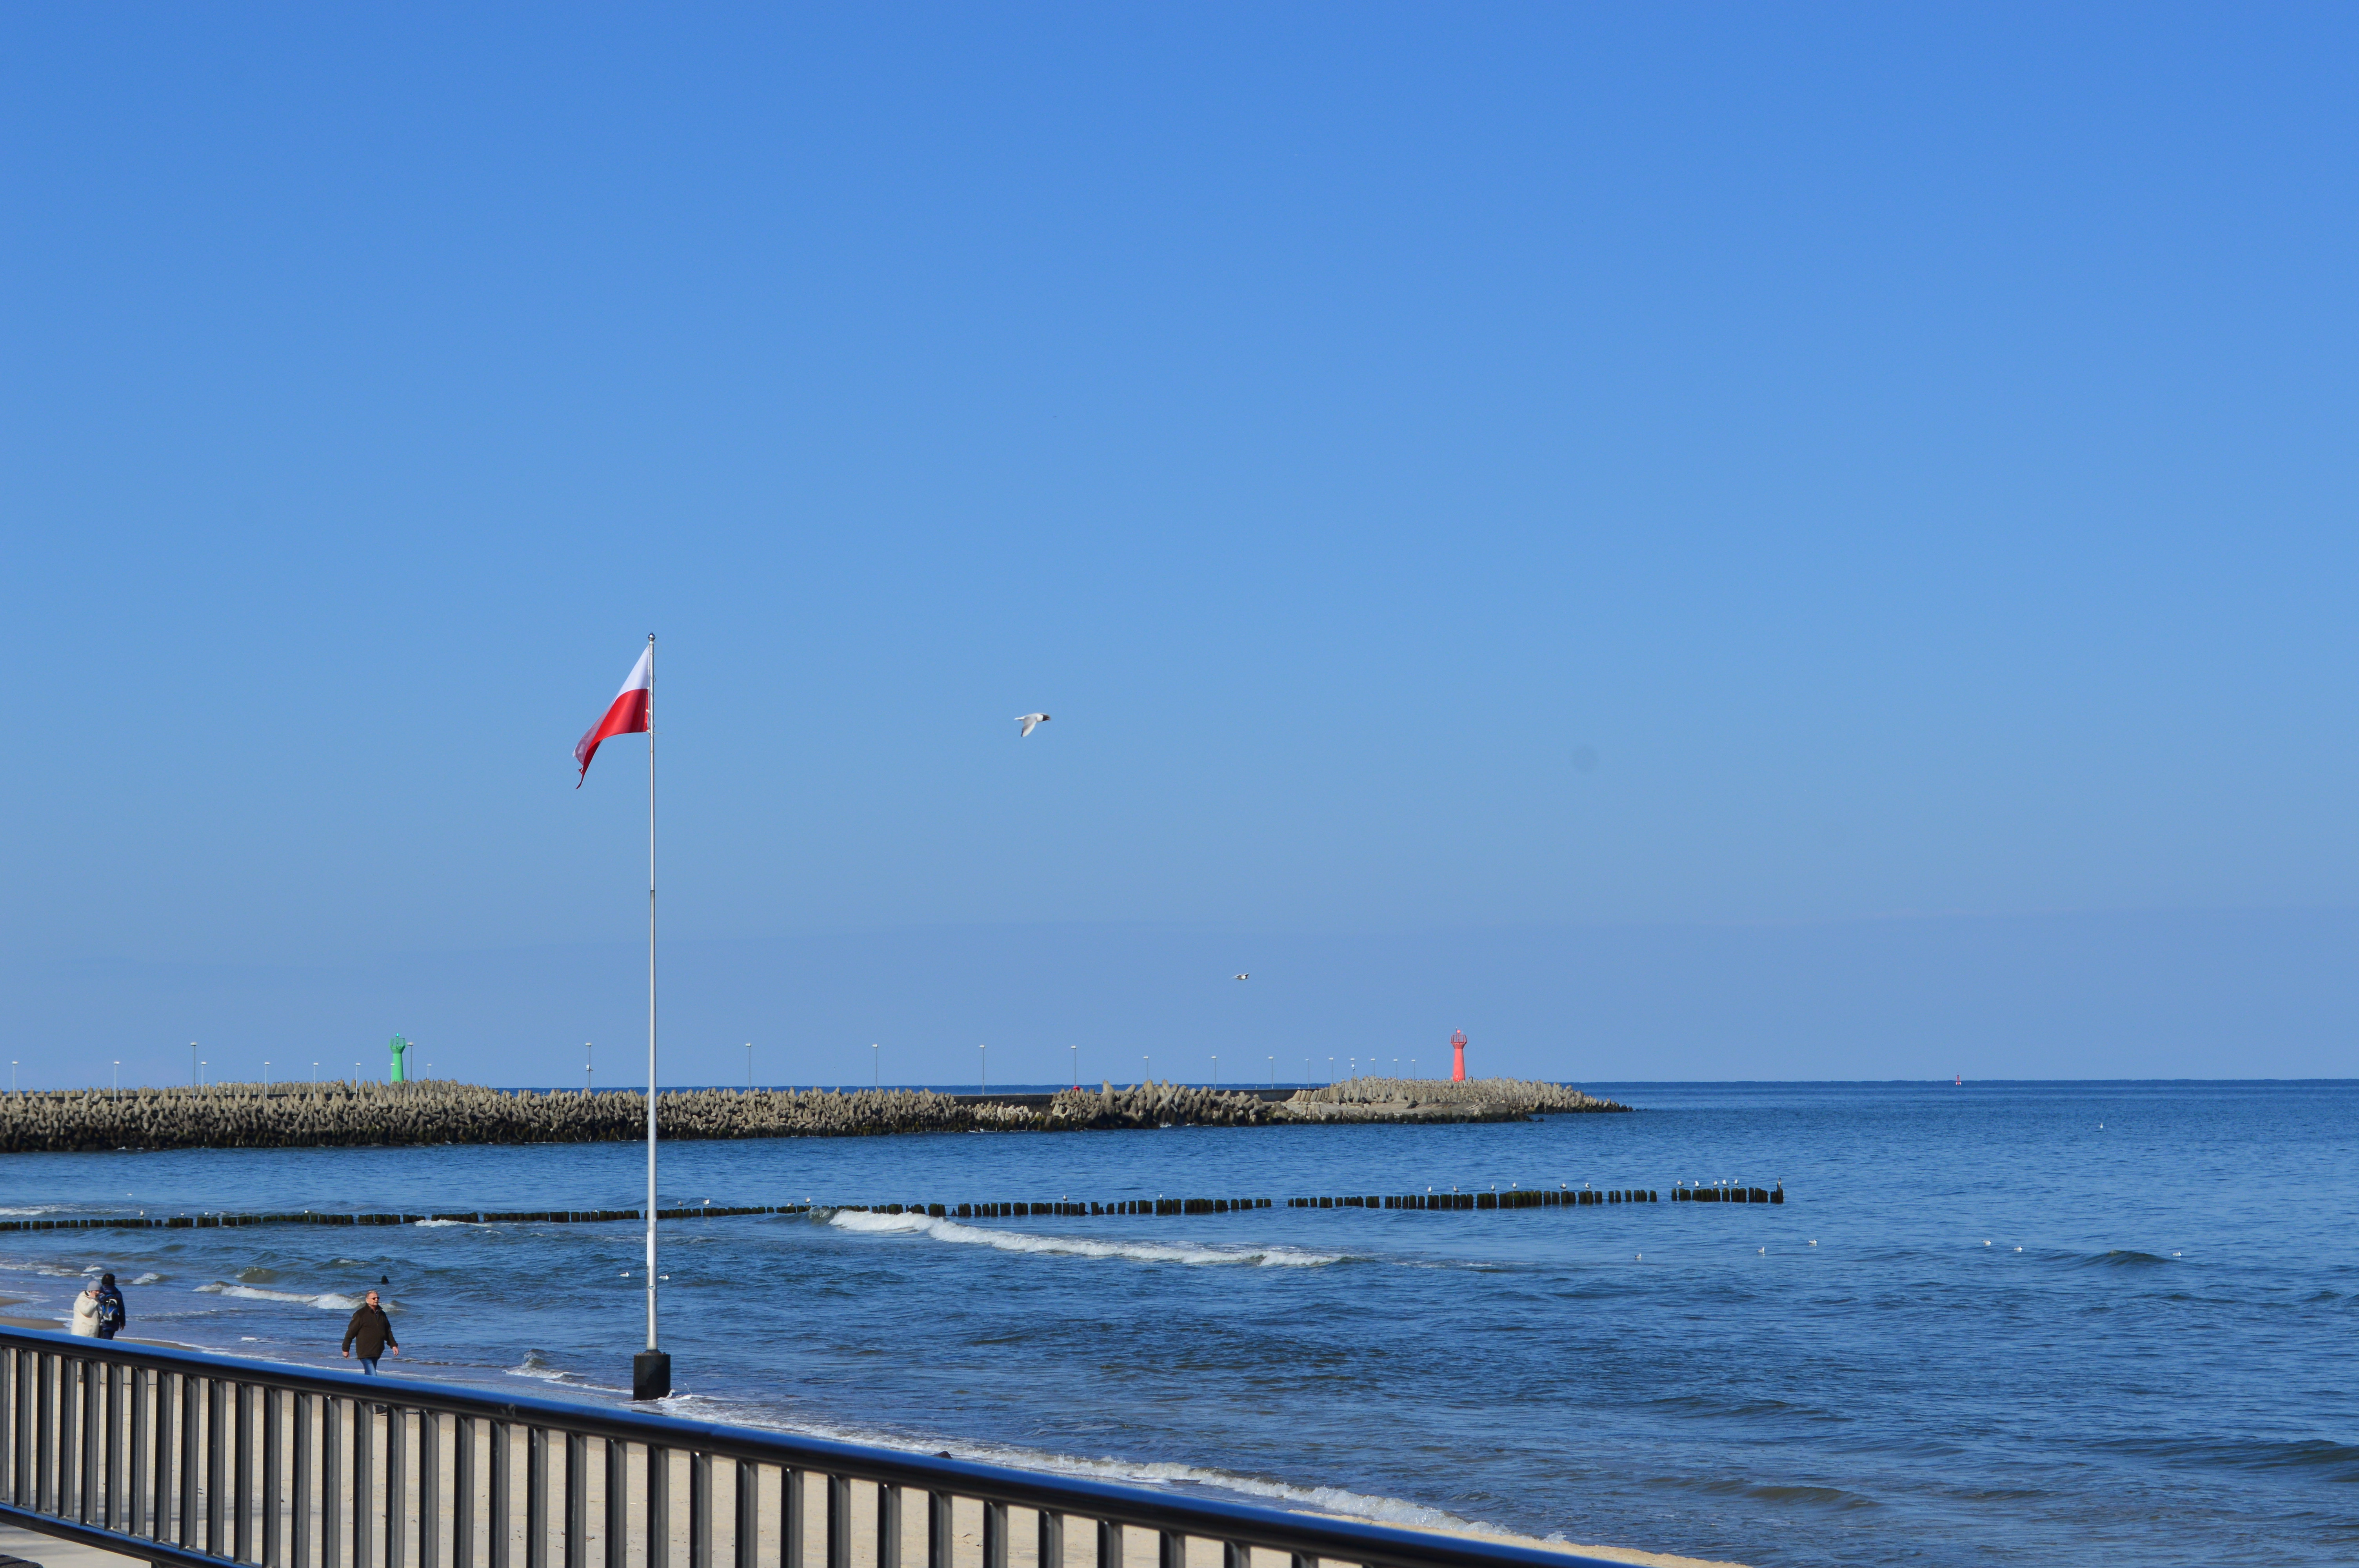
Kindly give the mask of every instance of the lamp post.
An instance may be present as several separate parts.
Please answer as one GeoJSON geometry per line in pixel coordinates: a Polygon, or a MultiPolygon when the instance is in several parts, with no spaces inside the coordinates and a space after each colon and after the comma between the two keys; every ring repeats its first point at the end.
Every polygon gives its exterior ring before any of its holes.
{"type": "Polygon", "coordinates": [[[1217,1054],[1213,1054],[1212,1057],[1212,1087],[1216,1091],[1219,1085],[1217,1065],[1218,1060],[1217,1054]]]}
{"type": "Polygon", "coordinates": [[[264,1065],[265,1068],[264,1087],[265,1097],[268,1094],[270,1085],[271,1068],[271,1063],[266,1059],[264,1065]]]}
{"type": "Polygon", "coordinates": [[[1080,1087],[1078,1075],[1078,1045],[1076,1042],[1071,1048],[1072,1058],[1073,1087],[1077,1089],[1080,1087]]]}
{"type": "Polygon", "coordinates": [[[205,1071],[209,1065],[208,1061],[201,1060],[199,1064],[199,1086],[201,1089],[205,1087],[205,1071]]]}
{"type": "Polygon", "coordinates": [[[981,1076],[981,1093],[987,1096],[987,1044],[979,1044],[979,1069],[981,1076]]]}
{"type": "Polygon", "coordinates": [[[190,1045],[191,1053],[192,1073],[192,1082],[200,1079],[201,1066],[198,1057],[198,1043],[190,1041],[190,1045]]]}
{"type": "Polygon", "coordinates": [[[1332,1071],[1332,1057],[1331,1054],[1327,1059],[1330,1070],[1328,1082],[1331,1087],[1333,1085],[1334,1081],[1332,1071]]]}
{"type": "Polygon", "coordinates": [[[872,1043],[872,1087],[881,1091],[881,1048],[879,1043],[872,1043]]]}
{"type": "Polygon", "coordinates": [[[594,1093],[594,1054],[592,1043],[585,1041],[585,1096],[594,1093]]]}
{"type": "Polygon", "coordinates": [[[753,1044],[749,1041],[745,1045],[748,1055],[748,1090],[750,1095],[754,1087],[753,1044]]]}
{"type": "Polygon", "coordinates": [[[1151,1055],[1143,1054],[1142,1057],[1143,1068],[1143,1084],[1151,1083],[1151,1055]]]}
{"type": "Polygon", "coordinates": [[[1269,1087],[1274,1090],[1275,1084],[1274,1068],[1275,1056],[1271,1054],[1268,1057],[1269,1076],[1269,1087]]]}
{"type": "Polygon", "coordinates": [[[120,1064],[119,1059],[113,1062],[114,1073],[114,1091],[119,1095],[119,1075],[120,1064]]]}

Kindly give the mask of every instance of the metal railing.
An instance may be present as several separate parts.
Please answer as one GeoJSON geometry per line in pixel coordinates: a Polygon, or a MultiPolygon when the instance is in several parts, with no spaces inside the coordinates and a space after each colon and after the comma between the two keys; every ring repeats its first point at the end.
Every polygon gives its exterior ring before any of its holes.
{"type": "Polygon", "coordinates": [[[1326,1563],[1380,1568],[1603,1568],[1603,1560],[1541,1547],[1410,1530],[738,1427],[544,1399],[492,1397],[418,1379],[364,1376],[49,1333],[0,1332],[0,1520],[172,1568],[237,1563],[270,1568],[1315,1568],[1326,1563]]]}

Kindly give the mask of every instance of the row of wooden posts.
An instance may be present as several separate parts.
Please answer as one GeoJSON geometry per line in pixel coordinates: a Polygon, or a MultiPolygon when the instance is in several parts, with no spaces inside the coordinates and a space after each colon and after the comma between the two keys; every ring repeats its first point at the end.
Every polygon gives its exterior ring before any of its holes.
{"type": "MultiPolygon", "coordinates": [[[[241,1227],[264,1225],[386,1226],[434,1222],[478,1225],[640,1221],[645,1211],[634,1209],[425,1213],[343,1213],[321,1211],[0,1219],[0,1232],[113,1229],[241,1227]]],[[[728,1206],[706,1205],[658,1210],[658,1220],[674,1221],[753,1216],[792,1216],[835,1209],[957,1219],[1055,1217],[1217,1215],[1273,1207],[1273,1199],[1250,1197],[1189,1198],[1159,1197],[1097,1202],[1077,1200],[948,1204],[728,1206]]],[[[1509,1209],[1659,1202],[1660,1193],[1645,1189],[1513,1189],[1497,1191],[1288,1197],[1284,1206],[1290,1208],[1370,1208],[1443,1211],[1509,1209]]],[[[1767,1189],[1730,1185],[1674,1188],[1673,1201],[1783,1204],[1783,1185],[1767,1189]]]]}

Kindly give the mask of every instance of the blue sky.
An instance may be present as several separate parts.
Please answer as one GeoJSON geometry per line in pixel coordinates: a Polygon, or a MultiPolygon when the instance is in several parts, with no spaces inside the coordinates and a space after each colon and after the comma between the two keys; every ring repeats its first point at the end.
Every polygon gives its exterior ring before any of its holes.
{"type": "Polygon", "coordinates": [[[2353,511],[2357,21],[2335,7],[1357,7],[11,9],[0,64],[0,572],[19,668],[0,860],[5,1045],[34,1082],[182,1075],[192,1034],[235,1064],[419,1037],[439,1067],[497,1082],[563,1081],[585,1040],[632,1037],[643,830],[639,742],[614,742],[576,795],[569,750],[657,631],[673,1057],[684,1077],[729,1077],[756,1036],[777,1080],[853,1077],[888,1031],[912,1080],[963,1074],[978,1040],[1049,1077],[1071,1049],[1269,1055],[1478,1034],[1499,1068],[1585,1077],[2345,1074],[2359,1011],[2353,511]]]}

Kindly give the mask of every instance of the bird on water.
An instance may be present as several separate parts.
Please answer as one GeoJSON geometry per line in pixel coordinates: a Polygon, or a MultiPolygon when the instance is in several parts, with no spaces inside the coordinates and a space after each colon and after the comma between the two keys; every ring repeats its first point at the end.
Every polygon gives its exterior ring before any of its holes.
{"type": "Polygon", "coordinates": [[[1028,736],[1039,724],[1049,720],[1051,716],[1045,712],[1035,712],[1015,717],[1014,721],[1021,726],[1019,739],[1028,736]]]}

